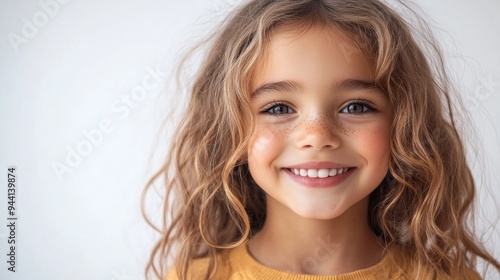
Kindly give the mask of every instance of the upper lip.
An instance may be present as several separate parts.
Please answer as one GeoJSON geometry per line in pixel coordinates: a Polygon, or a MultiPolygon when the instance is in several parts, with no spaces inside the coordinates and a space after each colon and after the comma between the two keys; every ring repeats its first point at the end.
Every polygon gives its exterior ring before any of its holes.
{"type": "Polygon", "coordinates": [[[323,161],[319,162],[306,162],[290,166],[285,167],[285,168],[296,169],[334,169],[343,168],[347,168],[351,167],[344,164],[343,164],[327,161],[323,161]]]}

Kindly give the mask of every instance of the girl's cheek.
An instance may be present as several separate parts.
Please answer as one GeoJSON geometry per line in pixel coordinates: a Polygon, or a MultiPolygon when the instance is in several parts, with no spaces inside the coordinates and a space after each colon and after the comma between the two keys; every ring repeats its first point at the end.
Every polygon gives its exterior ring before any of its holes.
{"type": "Polygon", "coordinates": [[[361,148],[366,152],[366,156],[374,159],[378,159],[379,164],[384,164],[388,162],[390,155],[390,128],[383,126],[379,126],[374,128],[364,130],[363,133],[359,133],[356,141],[361,141],[358,139],[363,139],[359,146],[361,148]]]}
{"type": "Polygon", "coordinates": [[[283,139],[278,132],[267,128],[259,128],[253,138],[251,143],[249,147],[249,154],[255,156],[261,156],[274,150],[280,146],[283,139]]]}

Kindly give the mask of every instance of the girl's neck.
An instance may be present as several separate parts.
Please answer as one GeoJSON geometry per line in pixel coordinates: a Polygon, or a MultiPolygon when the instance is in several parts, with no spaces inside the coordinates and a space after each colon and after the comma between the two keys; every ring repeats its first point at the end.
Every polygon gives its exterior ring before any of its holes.
{"type": "Polygon", "coordinates": [[[352,207],[341,216],[331,220],[318,220],[308,219],[298,216],[289,209],[278,203],[268,201],[267,216],[263,228],[253,237],[248,241],[248,248],[251,255],[259,262],[264,265],[275,269],[292,273],[324,275],[336,275],[350,272],[372,266],[379,262],[383,256],[383,248],[369,227],[367,215],[368,207],[368,199],[364,199],[352,207]]]}

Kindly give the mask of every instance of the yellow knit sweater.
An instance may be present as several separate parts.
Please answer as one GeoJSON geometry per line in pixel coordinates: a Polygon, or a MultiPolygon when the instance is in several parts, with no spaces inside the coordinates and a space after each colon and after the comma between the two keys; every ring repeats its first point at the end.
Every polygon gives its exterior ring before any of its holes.
{"type": "MultiPolygon", "coordinates": [[[[395,249],[385,255],[385,257],[377,264],[368,268],[340,275],[330,276],[295,274],[281,271],[267,267],[257,262],[249,253],[245,242],[242,245],[233,249],[223,252],[219,254],[219,269],[214,279],[221,280],[262,280],[266,279],[273,280],[367,280],[396,279],[400,280],[421,279],[436,279],[422,270],[417,276],[416,272],[412,269],[411,260],[408,256],[403,255],[400,250],[395,249]]],[[[189,268],[188,279],[199,280],[204,279],[208,265],[208,258],[200,258],[192,261],[189,268]]],[[[461,277],[453,279],[468,280],[474,280],[481,279],[477,273],[471,270],[467,270],[461,277]]],[[[175,268],[171,268],[168,274],[167,280],[178,280],[175,268]]]]}

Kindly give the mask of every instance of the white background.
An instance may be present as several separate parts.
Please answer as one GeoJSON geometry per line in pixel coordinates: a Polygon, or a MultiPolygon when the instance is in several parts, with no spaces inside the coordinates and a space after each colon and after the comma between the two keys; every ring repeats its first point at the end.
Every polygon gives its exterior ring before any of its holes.
{"type": "MultiPolygon", "coordinates": [[[[142,188],[163,157],[162,148],[152,157],[152,152],[161,120],[172,101],[182,99],[165,90],[172,87],[171,71],[182,54],[212,28],[219,17],[240,1],[222,0],[210,1],[194,0],[186,1],[156,0],[134,1],[129,0],[87,1],[69,0],[51,7],[51,15],[44,18],[43,4],[51,1],[0,0],[0,171],[6,179],[7,166],[17,165],[18,186],[17,201],[17,273],[7,272],[7,188],[4,178],[0,184],[0,279],[100,279],[107,280],[144,279],[143,270],[156,236],[143,220],[139,206],[142,188]],[[54,163],[68,164],[66,156],[79,147],[89,153],[78,161],[74,157],[71,171],[58,176],[53,167],[54,163]],[[102,121],[111,123],[112,130],[105,133],[86,149],[84,132],[96,131],[102,121]],[[143,79],[155,86],[144,91],[144,100],[128,105],[123,101],[142,86],[143,79]],[[159,83],[152,79],[151,71],[156,73],[159,83]],[[12,43],[14,37],[25,41],[12,43]],[[35,29],[27,27],[31,23],[35,29]]],[[[468,1],[462,0],[425,1],[418,1],[432,19],[454,71],[453,76],[460,80],[469,111],[478,130],[479,138],[472,143],[484,151],[482,165],[471,159],[478,181],[485,183],[479,187],[479,233],[483,233],[489,247],[500,258],[500,234],[493,227],[498,211],[491,197],[500,197],[500,149],[498,132],[500,128],[500,31],[500,2],[496,0],[468,1]],[[479,168],[485,175],[480,178],[479,168]]]]}

